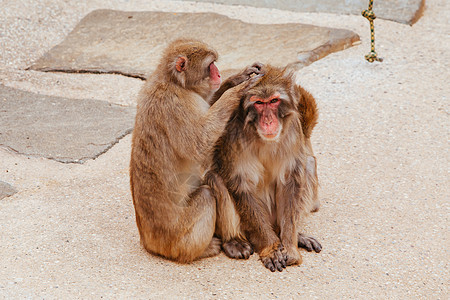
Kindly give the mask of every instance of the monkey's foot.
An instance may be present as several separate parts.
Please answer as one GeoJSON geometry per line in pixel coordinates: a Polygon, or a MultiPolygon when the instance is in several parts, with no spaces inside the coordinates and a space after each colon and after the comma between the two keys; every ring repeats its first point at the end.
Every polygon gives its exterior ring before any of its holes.
{"type": "Polygon", "coordinates": [[[277,243],[270,247],[263,249],[259,255],[263,265],[271,271],[274,272],[277,270],[280,272],[287,266],[286,261],[288,257],[281,244],[277,243]]]}
{"type": "Polygon", "coordinates": [[[220,247],[221,241],[219,238],[213,237],[210,243],[206,249],[201,256],[201,258],[205,258],[214,256],[219,254],[220,252],[220,247]]]}
{"type": "Polygon", "coordinates": [[[224,243],[223,242],[222,247],[226,255],[231,258],[240,259],[247,259],[254,253],[253,249],[250,244],[246,241],[245,241],[238,239],[233,239],[224,243]]]}
{"type": "Polygon", "coordinates": [[[310,252],[314,250],[317,254],[318,253],[322,250],[322,246],[321,245],[314,237],[305,235],[301,233],[299,233],[298,236],[298,247],[306,249],[309,253],[310,252]]]}

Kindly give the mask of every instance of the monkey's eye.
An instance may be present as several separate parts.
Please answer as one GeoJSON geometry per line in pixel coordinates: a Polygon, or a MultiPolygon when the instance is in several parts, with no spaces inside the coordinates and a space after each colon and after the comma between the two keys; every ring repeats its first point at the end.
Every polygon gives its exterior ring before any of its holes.
{"type": "Polygon", "coordinates": [[[280,100],[277,98],[273,99],[269,102],[272,103],[276,103],[280,100]]]}
{"type": "Polygon", "coordinates": [[[259,104],[259,105],[264,103],[261,101],[256,101],[255,104],[259,104]]]}

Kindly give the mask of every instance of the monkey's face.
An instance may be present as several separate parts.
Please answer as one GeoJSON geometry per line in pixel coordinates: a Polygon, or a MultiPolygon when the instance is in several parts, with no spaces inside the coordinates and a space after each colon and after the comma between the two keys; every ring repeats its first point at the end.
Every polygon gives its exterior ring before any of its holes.
{"type": "Polygon", "coordinates": [[[181,56],[177,58],[176,64],[177,78],[179,78],[179,82],[186,88],[194,90],[201,94],[206,93],[211,93],[216,91],[219,89],[222,79],[219,70],[215,64],[215,57],[212,55],[208,55],[201,60],[198,60],[197,56],[192,55],[190,56],[181,56]]]}
{"type": "Polygon", "coordinates": [[[214,49],[210,48],[205,44],[201,42],[193,40],[180,40],[174,42],[168,53],[169,61],[168,67],[170,71],[168,72],[174,75],[175,81],[185,88],[193,90],[202,95],[214,92],[219,89],[221,82],[221,78],[220,73],[215,63],[218,57],[217,53],[214,49]]]}
{"type": "Polygon", "coordinates": [[[296,101],[297,97],[293,88],[294,84],[294,80],[292,74],[284,71],[283,69],[275,68],[269,65],[265,65],[263,71],[264,75],[257,79],[254,85],[249,88],[243,102],[245,118],[245,126],[254,131],[261,140],[265,142],[277,142],[282,138],[292,122],[292,116],[296,115],[296,101]]]}
{"type": "Polygon", "coordinates": [[[249,102],[253,105],[253,109],[257,117],[255,121],[256,130],[259,136],[264,140],[272,141],[273,140],[278,140],[282,130],[282,124],[279,120],[278,113],[278,109],[281,102],[280,98],[280,94],[278,92],[268,97],[264,98],[259,97],[255,95],[250,97],[249,102]]]}
{"type": "Polygon", "coordinates": [[[263,141],[272,142],[277,142],[283,134],[283,130],[290,124],[290,116],[295,112],[293,109],[292,101],[287,93],[282,89],[267,93],[255,93],[250,93],[246,98],[244,102],[245,110],[246,111],[245,122],[246,126],[252,127],[257,134],[263,141]]]}

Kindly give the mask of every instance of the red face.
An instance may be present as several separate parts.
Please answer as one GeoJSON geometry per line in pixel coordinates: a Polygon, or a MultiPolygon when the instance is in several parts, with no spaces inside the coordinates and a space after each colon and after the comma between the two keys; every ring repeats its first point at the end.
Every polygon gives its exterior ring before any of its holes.
{"type": "Polygon", "coordinates": [[[219,89],[221,82],[221,76],[219,71],[213,61],[209,66],[210,82],[210,86],[211,90],[215,90],[219,89]]]}
{"type": "Polygon", "coordinates": [[[256,96],[251,96],[250,100],[253,104],[259,116],[259,119],[257,131],[262,138],[268,140],[276,140],[279,136],[281,132],[281,125],[278,119],[278,107],[280,104],[280,93],[276,93],[271,96],[267,98],[260,98],[256,96]]]}

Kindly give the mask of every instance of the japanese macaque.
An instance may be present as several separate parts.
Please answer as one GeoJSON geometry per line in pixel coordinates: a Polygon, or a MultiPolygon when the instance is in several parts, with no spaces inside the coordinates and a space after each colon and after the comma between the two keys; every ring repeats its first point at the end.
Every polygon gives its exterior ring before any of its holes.
{"type": "Polygon", "coordinates": [[[305,215],[317,207],[317,179],[316,164],[310,140],[311,133],[317,122],[318,114],[314,98],[294,81],[293,75],[284,70],[266,65],[261,70],[262,76],[256,76],[242,97],[239,107],[233,113],[223,134],[215,145],[212,168],[206,175],[206,180],[212,191],[218,200],[217,233],[222,239],[224,252],[232,258],[248,258],[252,252],[252,248],[258,253],[263,264],[272,271],[281,271],[289,265],[299,264],[303,261],[298,247],[303,247],[311,251],[321,252],[321,245],[315,238],[299,233],[301,222],[305,215]]]}
{"type": "MultiPolygon", "coordinates": [[[[213,146],[222,133],[231,114],[239,105],[244,84],[227,90],[218,90],[221,83],[221,77],[215,62],[218,57],[217,52],[202,42],[193,40],[177,40],[168,46],[156,70],[148,79],[139,94],[135,125],[133,133],[130,166],[130,183],[137,224],[142,244],[147,251],[183,263],[218,254],[220,250],[220,239],[213,237],[216,221],[216,201],[207,185],[203,184],[204,167],[210,164],[213,146]],[[208,103],[217,90],[216,101],[211,107],[208,103]]],[[[248,79],[253,72],[258,72],[258,64],[227,80],[234,86],[248,79]]]]}

